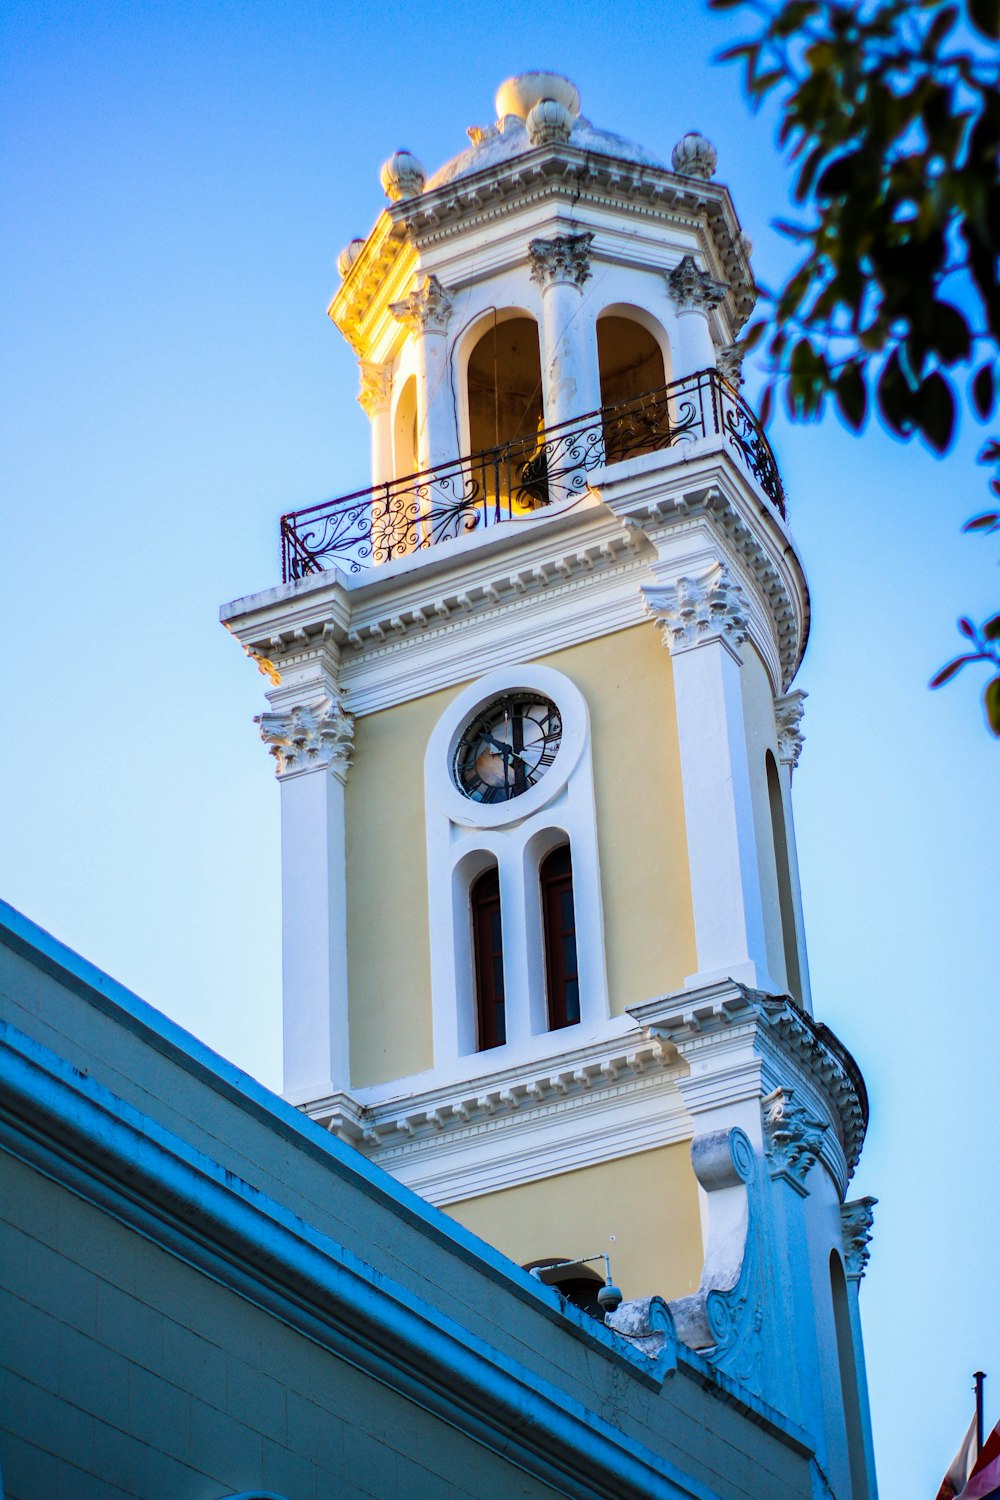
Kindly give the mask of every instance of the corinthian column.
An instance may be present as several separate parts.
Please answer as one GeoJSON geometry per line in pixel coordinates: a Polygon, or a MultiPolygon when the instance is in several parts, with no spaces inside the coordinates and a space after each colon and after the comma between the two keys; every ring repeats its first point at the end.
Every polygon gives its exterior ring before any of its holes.
{"type": "Polygon", "coordinates": [[[416,389],[418,434],[417,463],[422,471],[457,459],[457,435],[448,370],[448,354],[447,327],[454,299],[434,274],[421,278],[407,299],[390,305],[393,316],[410,331],[416,350],[416,389]]]}
{"type": "Polygon", "coordinates": [[[709,321],[711,312],[721,303],[728,290],[727,283],[714,280],[699,269],[691,255],[685,255],[680,262],[667,276],[668,292],[677,312],[677,339],[674,351],[673,375],[676,380],[703,370],[716,368],[716,352],[709,321]]]}
{"type": "Polygon", "coordinates": [[[698,968],[685,982],[690,988],[728,977],[766,991],[774,988],[768,972],[763,912],[740,679],[742,642],[747,638],[746,604],[723,563],[717,563],[702,575],[642,589],[647,611],[659,627],[672,658],[698,968]]]}
{"type": "Polygon", "coordinates": [[[353,717],[344,710],[338,690],[331,688],[315,701],[259,716],[260,733],[275,759],[281,789],[284,1093],[292,1103],[312,1102],[350,1087],[344,795],[353,737],[353,717]]]}
{"type": "Polygon", "coordinates": [[[542,289],[543,322],[542,329],[542,374],[545,426],[557,425],[596,409],[601,404],[596,354],[585,338],[581,314],[583,285],[590,276],[590,247],[594,236],[590,233],[555,237],[551,240],[535,239],[529,243],[530,276],[542,289]]]}

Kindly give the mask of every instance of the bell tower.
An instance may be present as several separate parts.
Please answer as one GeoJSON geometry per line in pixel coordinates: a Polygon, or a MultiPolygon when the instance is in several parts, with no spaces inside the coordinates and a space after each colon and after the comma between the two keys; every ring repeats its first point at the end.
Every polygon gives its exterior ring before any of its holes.
{"type": "Polygon", "coordinates": [[[281,518],[282,584],[224,607],[221,617],[269,680],[259,730],[275,760],[282,805],[285,1094],[291,1102],[575,1301],[605,1253],[628,1301],[611,1325],[641,1336],[656,1306],[691,1350],[807,1430],[837,1496],[874,1495],[857,1296],[875,1200],[845,1201],[868,1121],[864,1083],[848,1051],[812,1014],[790,798],[805,694],[792,686],[809,630],[809,595],[772,449],[741,391],[739,334],[755,302],[748,244],[708,140],[690,132],[675,145],[670,163],[585,119],[577,87],[555,73],[530,72],[500,86],[495,123],[469,130],[470,146],[430,176],[410,152],[396,152],[381,171],[387,203],[368,236],[347,245],[329,315],[359,361],[360,401],[371,422],[371,486],[281,518]]]}

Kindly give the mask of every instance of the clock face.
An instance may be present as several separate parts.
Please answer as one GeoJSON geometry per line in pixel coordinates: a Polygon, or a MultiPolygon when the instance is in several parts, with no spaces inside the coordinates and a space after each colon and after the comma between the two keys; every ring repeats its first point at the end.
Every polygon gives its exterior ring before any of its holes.
{"type": "Polygon", "coordinates": [[[462,733],[453,760],[453,778],[458,789],[471,800],[484,804],[504,803],[529,790],[544,776],[556,757],[562,736],[560,711],[551,701],[535,693],[520,691],[497,698],[471,720],[462,733]]]}

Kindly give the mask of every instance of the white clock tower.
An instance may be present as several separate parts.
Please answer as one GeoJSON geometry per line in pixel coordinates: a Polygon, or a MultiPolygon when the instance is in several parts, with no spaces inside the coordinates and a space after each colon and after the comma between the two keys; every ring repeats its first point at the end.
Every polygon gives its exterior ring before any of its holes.
{"type": "Polygon", "coordinates": [[[707,139],[689,133],[674,147],[670,164],[584,119],[574,84],[539,71],[501,85],[495,123],[469,131],[471,145],[431,176],[405,151],[382,169],[388,208],[343,254],[330,316],[355,353],[372,434],[371,488],[282,518],[283,583],[225,607],[222,618],[270,680],[260,731],[275,759],[282,800],[285,1094],[292,1102],[503,1251],[586,1304],[604,1252],[628,1301],[611,1326],[649,1335],[655,1307],[712,1369],[806,1429],[834,1495],[860,1500],[875,1494],[857,1299],[874,1200],[845,1201],[868,1121],[864,1085],[849,1052],[812,1016],[791,807],[804,694],[791,687],[808,635],[809,596],[772,450],[741,392],[739,333],[754,304],[749,248],[707,139]]]}

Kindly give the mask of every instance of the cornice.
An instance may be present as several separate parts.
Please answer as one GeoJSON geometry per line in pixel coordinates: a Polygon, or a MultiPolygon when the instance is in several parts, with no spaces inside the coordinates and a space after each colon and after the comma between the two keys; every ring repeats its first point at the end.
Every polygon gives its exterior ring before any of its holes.
{"type": "Polygon", "coordinates": [[[723,185],[580,150],[568,144],[551,144],[532,149],[503,164],[466,176],[395,205],[389,211],[395,222],[406,227],[420,251],[449,237],[487,225],[508,210],[512,198],[522,207],[545,199],[571,202],[575,210],[591,204],[667,222],[680,219],[705,230],[728,286],[734,337],[752,310],[756,296],[746,246],[728,191],[723,185]]]}

